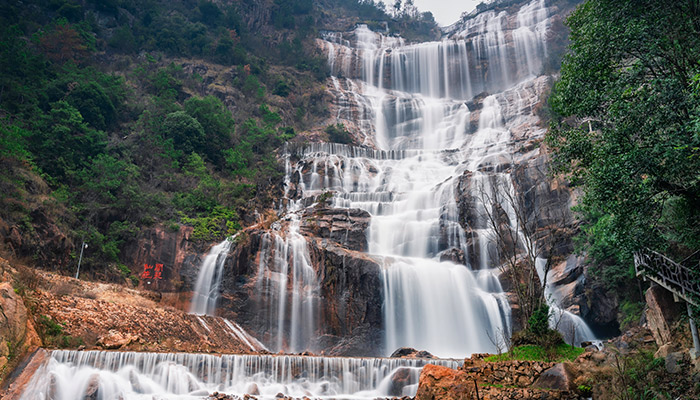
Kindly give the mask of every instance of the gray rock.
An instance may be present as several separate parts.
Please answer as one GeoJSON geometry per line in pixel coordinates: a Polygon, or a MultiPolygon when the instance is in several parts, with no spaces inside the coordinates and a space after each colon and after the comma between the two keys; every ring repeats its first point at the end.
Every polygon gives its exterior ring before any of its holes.
{"type": "Polygon", "coordinates": [[[673,374],[682,372],[682,364],[684,360],[685,352],[674,352],[668,354],[665,359],[665,365],[667,372],[673,374]]]}
{"type": "Polygon", "coordinates": [[[543,372],[533,384],[534,387],[544,389],[553,389],[563,391],[568,391],[574,389],[574,385],[575,373],[569,363],[559,363],[543,372]]]}

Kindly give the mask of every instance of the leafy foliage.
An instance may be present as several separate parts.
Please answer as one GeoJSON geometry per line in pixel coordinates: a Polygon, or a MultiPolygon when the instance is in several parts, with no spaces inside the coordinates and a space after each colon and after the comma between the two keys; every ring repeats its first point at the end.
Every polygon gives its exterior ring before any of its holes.
{"type": "Polygon", "coordinates": [[[584,222],[581,240],[584,247],[595,260],[606,282],[612,287],[623,288],[632,274],[633,252],[648,247],[681,259],[700,248],[700,136],[698,128],[700,119],[700,68],[698,64],[700,57],[700,6],[694,1],[673,2],[589,0],[578,8],[567,20],[571,30],[570,52],[564,59],[560,81],[556,84],[549,103],[558,115],[548,136],[548,143],[554,150],[557,170],[568,174],[574,184],[582,186],[584,190],[578,209],[584,222]]]}

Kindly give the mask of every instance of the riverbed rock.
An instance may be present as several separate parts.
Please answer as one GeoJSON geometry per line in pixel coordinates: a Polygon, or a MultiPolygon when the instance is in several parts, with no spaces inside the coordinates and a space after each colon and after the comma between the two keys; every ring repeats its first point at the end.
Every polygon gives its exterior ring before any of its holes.
{"type": "Polygon", "coordinates": [[[407,368],[400,368],[395,371],[391,377],[389,391],[389,395],[397,397],[404,395],[403,390],[407,385],[411,384],[411,369],[407,368]]]}
{"type": "Polygon", "coordinates": [[[428,364],[422,370],[419,380],[419,385],[415,400],[470,400],[474,398],[474,383],[468,379],[467,374],[462,371],[436,365],[428,364]]]}

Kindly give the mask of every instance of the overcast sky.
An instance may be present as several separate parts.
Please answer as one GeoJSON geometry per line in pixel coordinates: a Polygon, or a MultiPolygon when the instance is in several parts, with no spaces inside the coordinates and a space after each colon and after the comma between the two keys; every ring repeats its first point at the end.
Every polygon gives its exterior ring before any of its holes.
{"type": "MultiPolygon", "coordinates": [[[[431,11],[438,25],[442,26],[446,26],[456,22],[464,11],[469,12],[476,8],[476,6],[483,0],[414,0],[414,4],[422,11],[431,11]]],[[[385,1],[386,5],[392,3],[391,1],[385,1]]]]}

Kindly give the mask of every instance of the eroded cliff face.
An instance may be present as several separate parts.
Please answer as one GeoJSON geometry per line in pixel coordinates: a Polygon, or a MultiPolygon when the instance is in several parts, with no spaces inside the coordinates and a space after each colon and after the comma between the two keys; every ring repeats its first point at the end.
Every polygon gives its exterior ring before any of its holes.
{"type": "Polygon", "coordinates": [[[223,316],[235,320],[250,331],[258,334],[260,340],[277,350],[308,350],[333,355],[363,355],[379,353],[381,347],[382,309],[381,285],[379,280],[380,268],[376,260],[362,252],[367,246],[366,231],[369,215],[363,210],[340,210],[319,206],[304,210],[299,226],[299,237],[290,238],[288,232],[290,220],[276,221],[270,229],[254,229],[246,231],[229,253],[224,269],[218,313],[223,316]],[[311,268],[306,271],[314,276],[306,281],[302,279],[303,268],[311,268]],[[304,337],[294,338],[294,331],[300,331],[304,337]]]}

